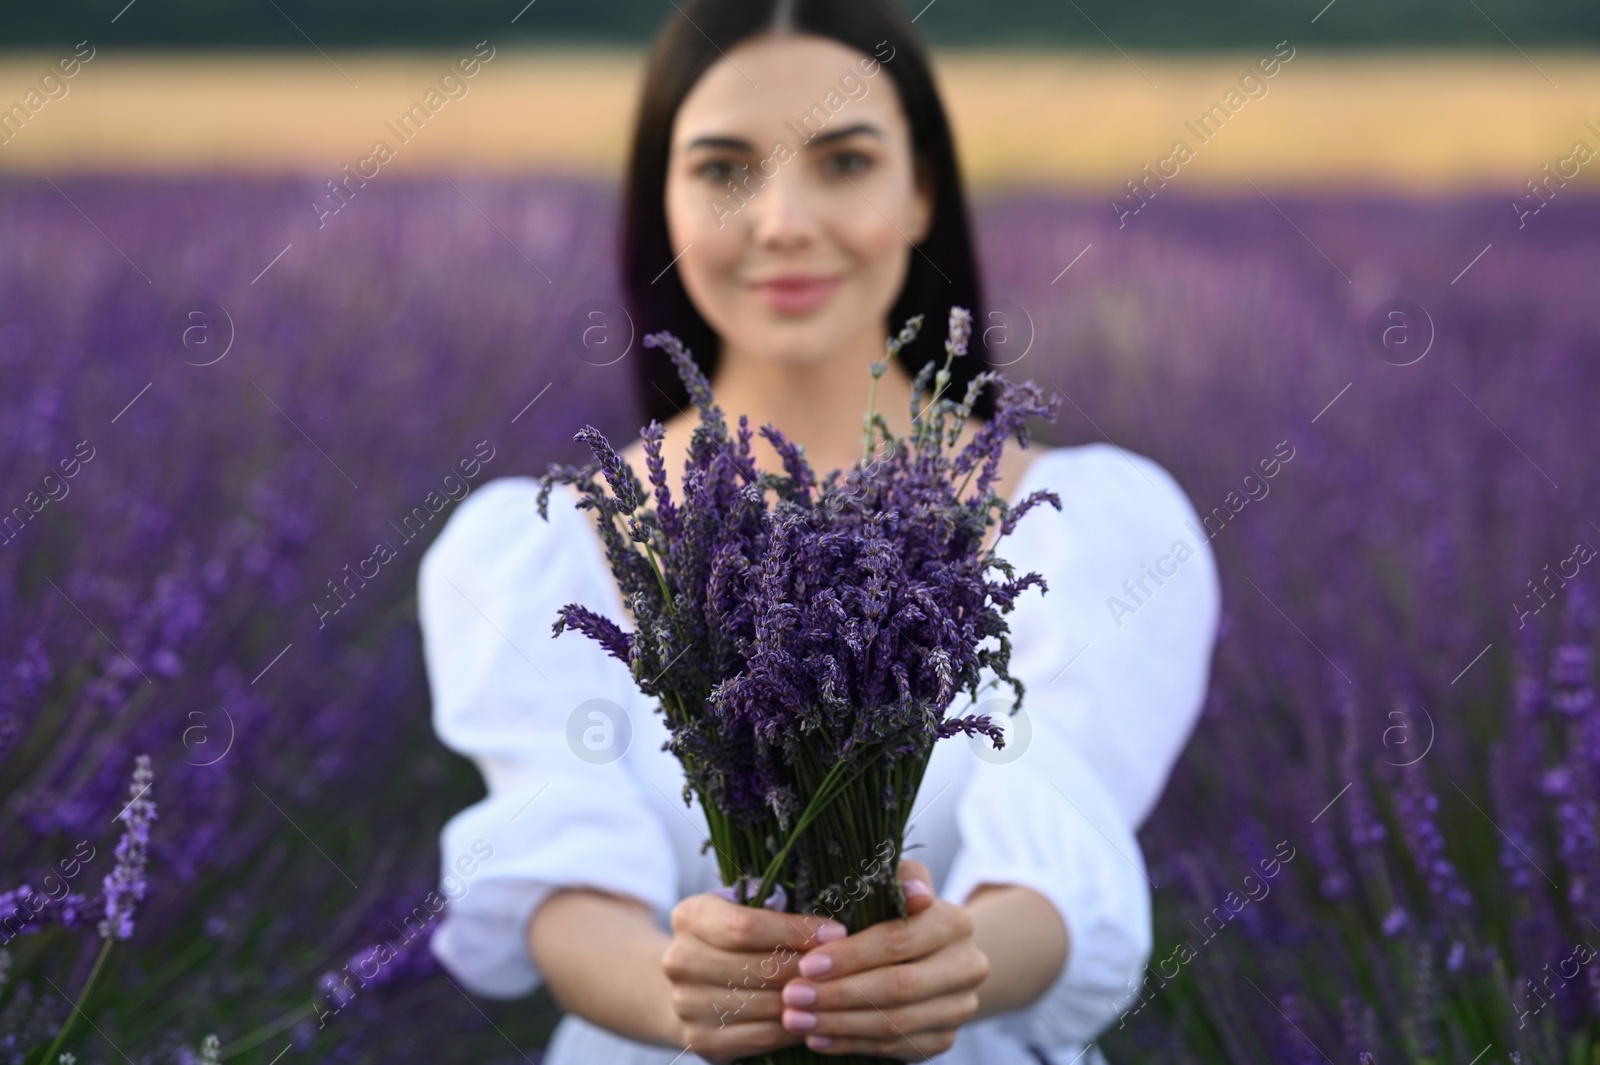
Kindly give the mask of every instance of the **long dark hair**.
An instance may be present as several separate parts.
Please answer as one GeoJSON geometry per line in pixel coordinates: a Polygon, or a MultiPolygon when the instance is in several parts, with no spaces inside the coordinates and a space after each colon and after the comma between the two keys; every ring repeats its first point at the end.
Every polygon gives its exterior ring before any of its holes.
{"type": "MultiPolygon", "coordinates": [[[[897,0],[692,0],[671,14],[656,36],[645,73],[628,167],[620,235],[623,290],[639,332],[670,331],[684,341],[707,376],[715,375],[721,341],[692,303],[675,269],[663,204],[673,122],[681,103],[706,69],[744,40],[769,31],[805,33],[833,39],[868,56],[877,56],[892,78],[908,121],[919,175],[931,176],[934,201],[933,221],[924,241],[911,251],[907,278],[884,324],[886,338],[917,313],[926,316],[918,339],[901,350],[898,360],[912,376],[931,359],[942,360],[948,308],[959,304],[980,317],[980,282],[951,134],[920,40],[897,0]]],[[[635,372],[646,415],[664,422],[688,404],[688,396],[667,356],[658,349],[641,349],[635,372]]],[[[955,361],[949,394],[962,397],[970,379],[988,366],[980,318],[966,357],[955,361]]],[[[986,420],[993,415],[993,388],[982,393],[973,414],[986,420]]]]}

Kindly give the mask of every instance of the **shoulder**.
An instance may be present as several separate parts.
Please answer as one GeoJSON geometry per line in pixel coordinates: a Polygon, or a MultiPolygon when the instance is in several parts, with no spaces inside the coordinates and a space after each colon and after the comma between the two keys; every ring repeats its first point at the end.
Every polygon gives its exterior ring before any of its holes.
{"type": "Polygon", "coordinates": [[[1050,489],[1062,499],[1061,520],[1069,522],[1087,521],[1102,528],[1109,523],[1136,528],[1166,528],[1199,525],[1194,506],[1174,476],[1159,463],[1139,453],[1099,442],[1085,445],[1044,450],[1025,472],[1021,486],[1027,490],[1050,489]]]}
{"type": "MultiPolygon", "coordinates": [[[[1095,603],[1118,594],[1124,580],[1155,580],[1149,572],[1168,579],[1182,572],[1189,575],[1161,595],[1170,616],[1214,625],[1220,608],[1220,577],[1211,544],[1190,499],[1170,472],[1149,457],[1104,443],[1044,451],[1026,473],[1021,495],[1048,488],[1061,499],[1059,513],[1046,502],[1024,516],[999,548],[1003,556],[1023,570],[1038,570],[1060,595],[1042,597],[1054,605],[1038,608],[1056,612],[1077,609],[1082,596],[1095,603]]],[[[1140,626],[1145,636],[1156,637],[1155,626],[1140,626]]]]}
{"type": "Polygon", "coordinates": [[[548,571],[556,560],[551,556],[583,546],[569,525],[578,515],[570,491],[560,484],[551,489],[545,518],[539,510],[540,480],[530,476],[502,476],[483,483],[460,502],[437,537],[424,552],[418,569],[421,595],[445,578],[458,585],[469,582],[480,587],[493,586],[514,572],[529,576],[548,571]]]}
{"type": "Polygon", "coordinates": [[[459,553],[466,547],[487,542],[532,518],[538,520],[537,499],[540,486],[535,478],[524,476],[503,476],[488,481],[469,493],[452,512],[440,533],[424,552],[422,564],[425,568],[446,556],[459,553]]]}

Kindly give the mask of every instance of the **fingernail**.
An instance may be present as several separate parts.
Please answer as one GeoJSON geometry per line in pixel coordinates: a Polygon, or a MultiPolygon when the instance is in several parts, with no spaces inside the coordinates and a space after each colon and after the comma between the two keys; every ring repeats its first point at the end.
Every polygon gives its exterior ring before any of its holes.
{"type": "Polygon", "coordinates": [[[783,1023],[786,1028],[797,1031],[808,1031],[816,1027],[819,1021],[815,1014],[799,1010],[790,1009],[783,1012],[783,1023]]]}
{"type": "Polygon", "coordinates": [[[907,897],[920,896],[932,896],[931,886],[919,879],[909,879],[903,882],[903,888],[907,897]]]}
{"type": "Polygon", "coordinates": [[[782,1001],[787,1005],[797,1007],[807,1007],[814,1006],[818,1000],[818,994],[815,989],[807,985],[791,983],[785,986],[782,992],[782,1001]]]}
{"type": "Polygon", "coordinates": [[[829,921],[819,927],[815,934],[815,939],[820,943],[828,943],[848,936],[848,930],[843,924],[829,921]]]}
{"type": "Polygon", "coordinates": [[[834,963],[830,957],[824,954],[812,953],[802,958],[799,964],[799,971],[802,976],[809,977],[820,977],[831,971],[834,963]]]}
{"type": "Polygon", "coordinates": [[[815,1035],[807,1038],[806,1044],[809,1048],[818,1050],[825,1049],[833,1044],[833,1038],[825,1035],[815,1035]]]}

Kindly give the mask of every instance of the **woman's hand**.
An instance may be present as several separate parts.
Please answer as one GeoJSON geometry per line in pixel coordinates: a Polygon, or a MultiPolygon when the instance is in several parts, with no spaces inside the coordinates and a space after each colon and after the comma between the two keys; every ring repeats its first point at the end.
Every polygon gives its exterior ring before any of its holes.
{"type": "Polygon", "coordinates": [[[964,907],[933,897],[929,870],[920,862],[905,859],[898,867],[910,917],[890,919],[850,936],[815,946],[784,970],[797,974],[781,987],[781,1026],[786,1032],[804,1036],[807,1047],[824,1054],[872,1054],[919,1062],[951,1048],[959,1027],[975,1017],[979,1007],[978,989],[990,972],[988,956],[975,944],[973,919],[964,907]]]}
{"type": "Polygon", "coordinates": [[[708,892],[683,899],[672,911],[673,938],[662,957],[662,969],[671,985],[669,1026],[675,1042],[717,1065],[802,1042],[803,1034],[786,1029],[780,1021],[785,1009],[779,994],[786,981],[795,976],[800,957],[809,948],[845,938],[846,926],[814,915],[784,914],[731,902],[708,892]]]}

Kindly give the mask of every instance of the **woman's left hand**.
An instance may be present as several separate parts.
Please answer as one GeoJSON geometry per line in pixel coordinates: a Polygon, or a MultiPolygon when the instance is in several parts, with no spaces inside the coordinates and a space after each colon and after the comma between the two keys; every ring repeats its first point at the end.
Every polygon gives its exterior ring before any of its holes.
{"type": "Polygon", "coordinates": [[[989,973],[989,959],[973,940],[973,922],[965,907],[933,897],[931,875],[921,862],[906,859],[898,866],[910,917],[891,919],[802,954],[799,975],[784,985],[782,1024],[790,1031],[807,1034],[806,1046],[823,1054],[868,1054],[921,1062],[952,1047],[958,1029],[976,1015],[979,1005],[977,990],[989,973]]]}

